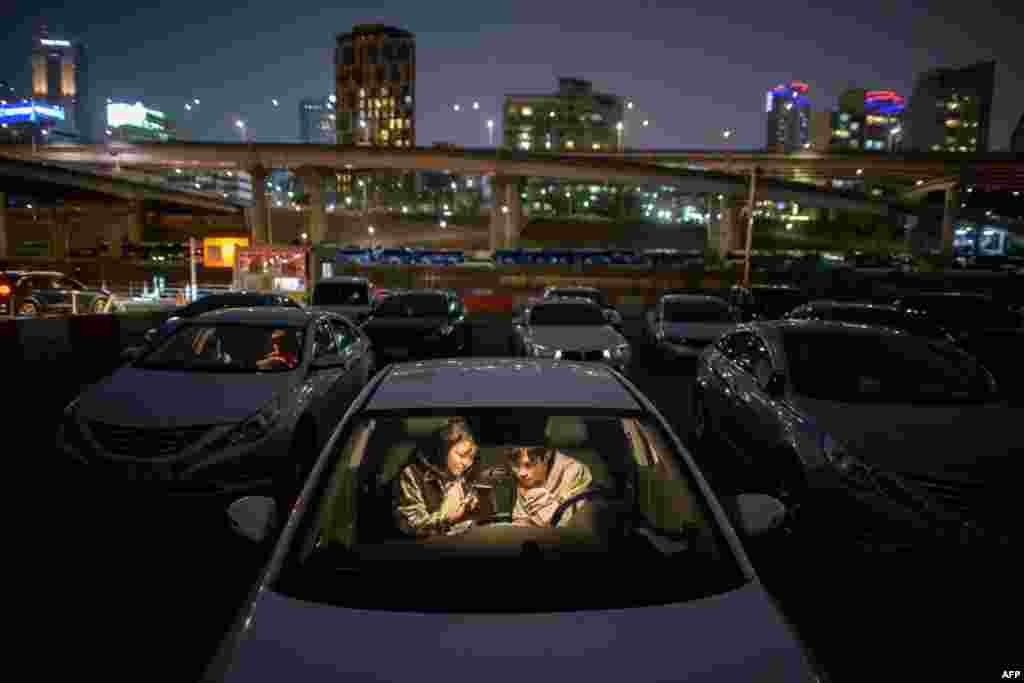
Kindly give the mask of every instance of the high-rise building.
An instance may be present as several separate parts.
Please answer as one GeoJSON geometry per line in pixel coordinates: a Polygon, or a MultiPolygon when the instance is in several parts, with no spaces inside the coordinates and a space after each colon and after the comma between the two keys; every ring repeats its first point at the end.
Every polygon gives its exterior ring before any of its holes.
{"type": "Polygon", "coordinates": [[[1010,150],[1013,152],[1024,152],[1024,114],[1022,114],[1014,131],[1011,136],[1010,150]]]}
{"type": "Polygon", "coordinates": [[[133,143],[166,142],[175,138],[174,122],[163,112],[146,108],[140,101],[133,104],[111,102],[106,105],[106,137],[110,140],[133,143]]]}
{"type": "Polygon", "coordinates": [[[918,77],[911,95],[906,117],[907,149],[916,151],[953,152],[983,152],[989,150],[989,136],[996,61],[987,61],[958,69],[944,68],[928,71],[918,77]]]}
{"type": "Polygon", "coordinates": [[[768,152],[787,153],[803,150],[810,141],[810,125],[811,109],[807,94],[809,87],[805,82],[792,81],[787,84],[780,84],[766,93],[767,132],[766,143],[768,152]]]}
{"type": "Polygon", "coordinates": [[[51,142],[74,141],[78,138],[68,133],[64,126],[65,112],[62,107],[35,100],[23,99],[21,100],[0,100],[0,138],[3,142],[46,144],[51,142]]]}
{"type": "Polygon", "coordinates": [[[322,98],[303,98],[299,104],[299,138],[302,143],[311,144],[335,144],[337,140],[336,129],[336,95],[332,95],[322,98]]]}
{"type": "Polygon", "coordinates": [[[903,114],[905,107],[904,98],[889,90],[858,89],[849,89],[840,96],[838,110],[832,114],[831,148],[838,150],[877,151],[894,151],[899,149],[903,134],[903,114]]]}
{"type": "Polygon", "coordinates": [[[604,151],[617,150],[621,146],[622,132],[617,126],[624,118],[623,98],[613,95],[594,92],[590,81],[573,78],[559,78],[557,93],[506,95],[503,112],[504,145],[512,149],[546,151],[604,151]]]}
{"type": "Polygon", "coordinates": [[[32,82],[32,96],[37,101],[62,108],[66,116],[58,127],[62,133],[86,142],[91,141],[95,133],[87,82],[87,63],[84,46],[79,43],[51,36],[46,26],[42,26],[34,37],[31,60],[32,82]]]}
{"type": "Polygon", "coordinates": [[[414,33],[382,25],[356,25],[351,32],[337,36],[336,54],[337,144],[404,147],[415,147],[415,96],[416,57],[414,33]]]}

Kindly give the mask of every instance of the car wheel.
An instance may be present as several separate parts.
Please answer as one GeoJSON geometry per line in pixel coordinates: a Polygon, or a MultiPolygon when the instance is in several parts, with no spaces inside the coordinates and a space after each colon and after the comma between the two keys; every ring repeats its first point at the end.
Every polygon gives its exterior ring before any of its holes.
{"type": "Polygon", "coordinates": [[[18,315],[30,317],[35,317],[39,314],[39,310],[35,303],[27,301],[22,303],[18,310],[18,315]]]}

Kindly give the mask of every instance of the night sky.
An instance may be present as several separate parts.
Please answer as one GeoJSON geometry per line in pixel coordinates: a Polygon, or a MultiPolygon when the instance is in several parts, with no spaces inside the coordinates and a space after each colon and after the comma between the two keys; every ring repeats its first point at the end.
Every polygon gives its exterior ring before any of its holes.
{"type": "Polygon", "coordinates": [[[418,41],[417,141],[421,146],[443,141],[469,146],[487,145],[486,118],[493,117],[500,127],[500,102],[505,93],[553,92],[558,75],[592,79],[597,90],[631,97],[637,104],[627,146],[651,148],[723,148],[722,128],[735,129],[729,148],[758,148],[764,146],[764,91],[790,78],[808,82],[814,109],[834,109],[839,92],[852,85],[893,89],[908,97],[917,72],[940,66],[961,66],[984,59],[998,60],[991,149],[1007,149],[1011,130],[1024,109],[1024,3],[1014,0],[913,3],[848,0],[813,9],[795,0],[755,3],[745,0],[680,3],[636,0],[617,3],[521,0],[495,3],[383,0],[367,7],[317,7],[315,2],[181,0],[158,7],[146,2],[95,2],[60,4],[15,1],[4,6],[0,78],[28,93],[32,27],[46,19],[52,36],[83,40],[88,48],[94,98],[136,101],[173,114],[189,138],[238,140],[235,118],[244,118],[255,140],[297,141],[299,98],[333,93],[335,36],[358,23],[386,23],[415,32],[418,41]],[[185,101],[200,98],[198,111],[184,112],[185,101]],[[479,113],[468,109],[474,99],[482,103],[479,113]],[[648,130],[638,126],[644,116],[652,121],[648,130]],[[451,109],[455,102],[465,105],[459,114],[451,109]]]}

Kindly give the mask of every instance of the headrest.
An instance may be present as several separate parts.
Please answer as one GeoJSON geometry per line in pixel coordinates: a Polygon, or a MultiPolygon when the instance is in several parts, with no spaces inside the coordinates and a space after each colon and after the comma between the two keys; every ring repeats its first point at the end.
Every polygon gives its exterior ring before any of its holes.
{"type": "Polygon", "coordinates": [[[442,428],[449,422],[447,417],[432,417],[408,417],[403,420],[404,431],[407,436],[416,439],[426,438],[442,428]]]}
{"type": "Polygon", "coordinates": [[[588,441],[588,433],[586,425],[581,418],[573,417],[553,416],[548,419],[545,434],[548,445],[557,448],[568,448],[581,447],[588,441]]]}

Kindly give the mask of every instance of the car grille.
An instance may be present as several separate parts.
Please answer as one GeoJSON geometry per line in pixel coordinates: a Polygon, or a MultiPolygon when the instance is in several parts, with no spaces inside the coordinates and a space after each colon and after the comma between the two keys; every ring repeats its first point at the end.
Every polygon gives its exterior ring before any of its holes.
{"type": "Polygon", "coordinates": [[[562,351],[561,356],[561,360],[581,361],[594,362],[604,360],[604,354],[603,350],[591,350],[589,351],[562,351]]]}
{"type": "Polygon", "coordinates": [[[176,454],[198,441],[211,427],[207,426],[200,426],[172,429],[141,428],[127,427],[96,422],[89,422],[89,428],[98,443],[111,453],[139,458],[153,458],[176,454]]]}

